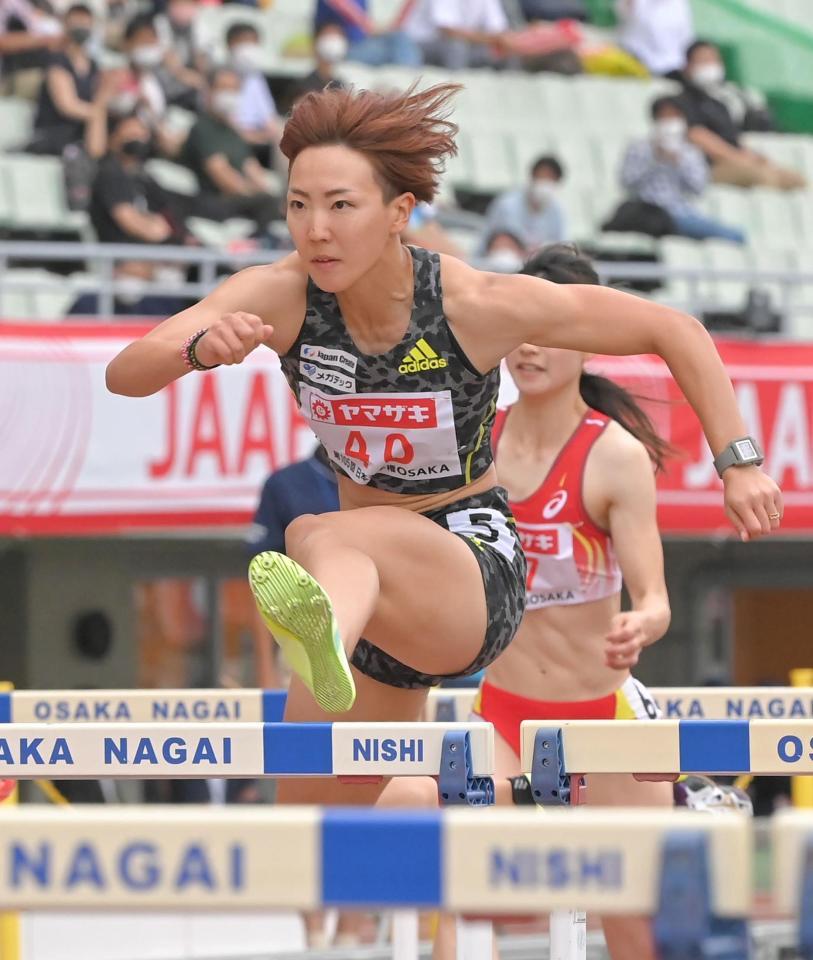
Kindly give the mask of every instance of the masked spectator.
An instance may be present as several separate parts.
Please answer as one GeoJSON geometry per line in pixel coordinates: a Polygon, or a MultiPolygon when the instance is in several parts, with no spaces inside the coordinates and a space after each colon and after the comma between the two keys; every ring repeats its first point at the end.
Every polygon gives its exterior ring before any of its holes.
{"type": "Polygon", "coordinates": [[[564,175],[560,162],[554,156],[541,156],[531,165],[529,180],[525,185],[502,193],[493,200],[487,209],[482,250],[488,237],[499,231],[518,236],[526,249],[533,249],[544,244],[564,241],[567,232],[564,212],[557,195],[564,175]]]}
{"type": "Polygon", "coordinates": [[[745,242],[745,234],[740,228],[726,225],[702,213],[692,205],[692,200],[701,196],[708,182],[708,169],[700,150],[687,139],[687,120],[680,101],[674,97],[662,97],[655,100],[651,109],[653,125],[650,138],[630,144],[622,162],[621,181],[630,198],[604,228],[612,230],[624,229],[659,235],[670,233],[698,239],[719,238],[741,244],[745,242]]]}
{"type": "MultiPolygon", "coordinates": [[[[683,90],[678,98],[689,122],[689,138],[704,154],[711,168],[711,176],[714,181],[744,187],[765,186],[788,190],[805,186],[805,178],[795,171],[780,167],[765,157],[741,145],[740,138],[741,131],[747,128],[749,109],[744,92],[733,85],[725,83],[725,69],[718,47],[705,41],[697,41],[688,48],[686,55],[686,65],[681,75],[683,90]]],[[[760,114],[750,107],[751,117],[759,116],[763,124],[767,116],[764,106],[760,114]]]]}
{"type": "Polygon", "coordinates": [[[314,70],[300,81],[295,88],[294,100],[309,92],[317,92],[329,85],[344,87],[344,83],[336,74],[336,66],[347,58],[349,43],[342,27],[334,23],[326,23],[319,29],[314,38],[314,70]]]}
{"type": "Polygon", "coordinates": [[[108,80],[103,81],[98,66],[88,52],[94,25],[92,10],[84,4],[74,4],[67,9],[63,19],[65,42],[62,50],[49,55],[34,122],[34,135],[26,150],[39,154],[60,155],[66,147],[77,143],[84,144],[89,155],[98,156],[105,150],[105,126],[107,103],[111,92],[108,80]]]}
{"type": "MultiPolygon", "coordinates": [[[[246,141],[254,146],[267,147],[280,141],[282,124],[267,81],[262,71],[262,51],[258,32],[251,24],[238,22],[228,28],[226,39],[230,66],[240,75],[241,81],[238,104],[232,119],[235,126],[246,141]]],[[[263,158],[268,164],[268,149],[263,158]]]]}
{"type": "Polygon", "coordinates": [[[370,17],[368,0],[317,0],[313,30],[315,37],[326,24],[338,25],[344,32],[349,42],[348,59],[374,66],[393,64],[404,66],[418,66],[421,62],[420,52],[410,37],[399,28],[389,29],[380,28],[370,17]]]}
{"type": "Polygon", "coordinates": [[[194,215],[219,222],[236,216],[256,221],[258,234],[264,233],[270,221],[280,217],[279,200],[268,193],[268,176],[253,153],[251,146],[233,125],[232,118],[239,105],[242,81],[240,75],[230,68],[222,67],[213,74],[207,108],[190,131],[181,153],[182,160],[197,174],[202,193],[194,200],[194,215]]]}

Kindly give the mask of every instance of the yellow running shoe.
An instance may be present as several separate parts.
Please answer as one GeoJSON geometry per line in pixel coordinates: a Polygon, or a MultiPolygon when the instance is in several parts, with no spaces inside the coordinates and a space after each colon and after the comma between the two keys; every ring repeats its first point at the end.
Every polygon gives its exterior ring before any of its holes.
{"type": "Polygon", "coordinates": [[[318,582],[296,562],[283,554],[268,551],[255,556],[249,566],[249,582],[263,620],[281,648],[289,664],[310,690],[321,709],[330,712],[348,711],[355,701],[355,687],[347,658],[338,631],[330,600],[318,582]]]}

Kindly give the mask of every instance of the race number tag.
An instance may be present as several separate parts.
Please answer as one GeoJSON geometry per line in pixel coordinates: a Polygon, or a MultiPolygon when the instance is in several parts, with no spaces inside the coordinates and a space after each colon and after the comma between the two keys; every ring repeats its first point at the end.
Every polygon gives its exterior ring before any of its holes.
{"type": "Polygon", "coordinates": [[[573,534],[571,525],[567,523],[555,524],[534,524],[518,522],[518,531],[528,564],[527,585],[527,608],[543,606],[552,603],[567,603],[578,602],[579,597],[571,588],[580,581],[573,556],[573,534]]]}
{"type": "Polygon", "coordinates": [[[461,474],[450,391],[418,393],[354,394],[339,397],[326,395],[302,381],[300,385],[301,411],[331,458],[358,484],[367,484],[376,473],[417,481],[461,474]]]}

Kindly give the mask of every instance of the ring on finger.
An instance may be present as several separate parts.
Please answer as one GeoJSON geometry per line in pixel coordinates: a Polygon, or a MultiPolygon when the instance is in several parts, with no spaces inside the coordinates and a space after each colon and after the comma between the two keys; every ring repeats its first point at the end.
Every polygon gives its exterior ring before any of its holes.
{"type": "Polygon", "coordinates": [[[769,520],[777,520],[781,519],[781,514],[777,513],[773,513],[768,515],[769,520]]]}

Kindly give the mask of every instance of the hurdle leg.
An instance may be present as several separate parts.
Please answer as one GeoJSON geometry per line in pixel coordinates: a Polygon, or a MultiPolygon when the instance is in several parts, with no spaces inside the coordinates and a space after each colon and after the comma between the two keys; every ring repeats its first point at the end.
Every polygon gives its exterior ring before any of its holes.
{"type": "Polygon", "coordinates": [[[415,910],[395,910],[392,915],[392,954],[393,960],[417,960],[419,953],[419,913],[415,910]]]}
{"type": "Polygon", "coordinates": [[[458,917],[456,924],[456,960],[492,960],[493,952],[493,927],[491,921],[473,920],[468,920],[458,917]]]}
{"type": "Polygon", "coordinates": [[[550,960],[586,960],[586,913],[578,910],[559,910],[550,912],[550,960]]]}

